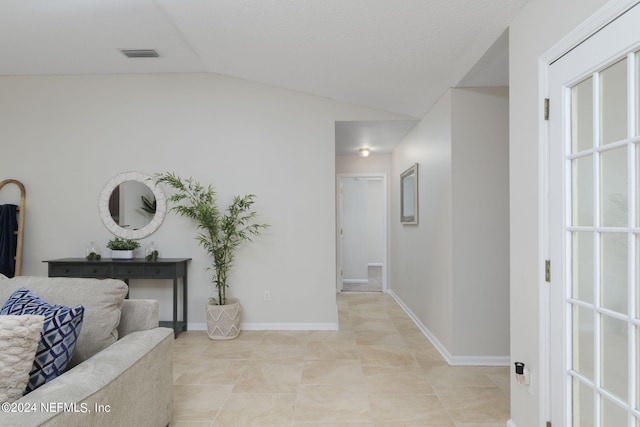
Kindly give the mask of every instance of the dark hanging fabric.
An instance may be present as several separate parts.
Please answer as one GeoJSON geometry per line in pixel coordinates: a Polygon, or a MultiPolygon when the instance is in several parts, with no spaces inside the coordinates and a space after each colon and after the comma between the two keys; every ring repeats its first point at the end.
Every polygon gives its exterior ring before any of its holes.
{"type": "Polygon", "coordinates": [[[17,246],[17,233],[18,228],[17,211],[18,206],[10,204],[0,205],[0,273],[10,278],[15,276],[15,258],[17,246]]]}

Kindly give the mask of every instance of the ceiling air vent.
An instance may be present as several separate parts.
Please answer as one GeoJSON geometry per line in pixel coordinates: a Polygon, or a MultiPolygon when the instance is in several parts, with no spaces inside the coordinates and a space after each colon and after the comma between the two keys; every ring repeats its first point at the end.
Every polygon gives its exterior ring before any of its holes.
{"type": "Polygon", "coordinates": [[[153,49],[121,49],[122,53],[129,58],[154,58],[159,57],[158,52],[153,49]]]}

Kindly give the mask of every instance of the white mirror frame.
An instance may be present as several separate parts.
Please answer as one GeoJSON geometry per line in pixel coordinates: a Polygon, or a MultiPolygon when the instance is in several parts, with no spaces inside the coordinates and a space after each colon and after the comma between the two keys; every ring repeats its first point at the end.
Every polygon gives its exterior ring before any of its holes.
{"type": "Polygon", "coordinates": [[[165,217],[167,208],[166,197],[161,188],[156,185],[152,177],[142,172],[125,172],[117,175],[110,180],[105,186],[100,195],[98,206],[100,216],[105,227],[113,234],[118,237],[135,240],[149,236],[158,229],[165,217]],[[150,222],[143,228],[136,230],[129,230],[121,227],[113,220],[109,207],[109,200],[112,193],[118,186],[127,181],[136,181],[142,183],[150,188],[154,195],[156,200],[156,213],[150,222]]]}

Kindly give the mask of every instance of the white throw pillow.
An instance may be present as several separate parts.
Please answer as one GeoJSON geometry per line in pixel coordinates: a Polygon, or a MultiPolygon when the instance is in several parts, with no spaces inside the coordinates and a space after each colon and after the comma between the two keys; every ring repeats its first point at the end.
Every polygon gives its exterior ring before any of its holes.
{"type": "Polygon", "coordinates": [[[0,315],[0,403],[11,402],[20,399],[25,391],[43,329],[44,316],[38,315],[0,315]]]}

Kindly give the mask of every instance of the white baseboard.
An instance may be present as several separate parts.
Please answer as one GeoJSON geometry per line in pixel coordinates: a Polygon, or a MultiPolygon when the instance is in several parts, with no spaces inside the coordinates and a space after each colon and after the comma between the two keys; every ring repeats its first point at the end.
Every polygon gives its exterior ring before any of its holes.
{"type": "Polygon", "coordinates": [[[339,328],[337,323],[242,323],[240,326],[242,330],[297,330],[304,331],[327,330],[338,330],[339,328]]]}
{"type": "Polygon", "coordinates": [[[383,265],[383,263],[368,263],[368,267],[382,267],[383,265]]]}
{"type": "MultiPolygon", "coordinates": [[[[240,328],[242,330],[307,330],[311,331],[318,330],[338,330],[338,323],[241,323],[240,328]]],[[[206,323],[188,323],[187,329],[193,331],[206,331],[207,327],[206,323]]]]}
{"type": "Polygon", "coordinates": [[[187,323],[187,330],[190,331],[205,331],[207,330],[207,326],[206,323],[187,323]]]}
{"type": "Polygon", "coordinates": [[[391,289],[386,292],[391,295],[421,331],[437,350],[449,365],[456,366],[510,366],[510,356],[455,356],[451,355],[444,345],[436,337],[391,289]]]}
{"type": "Polygon", "coordinates": [[[449,362],[450,365],[455,366],[510,366],[510,356],[451,356],[451,360],[449,362]]]}
{"type": "Polygon", "coordinates": [[[343,284],[367,284],[369,283],[368,279],[343,279],[343,284]]]}

